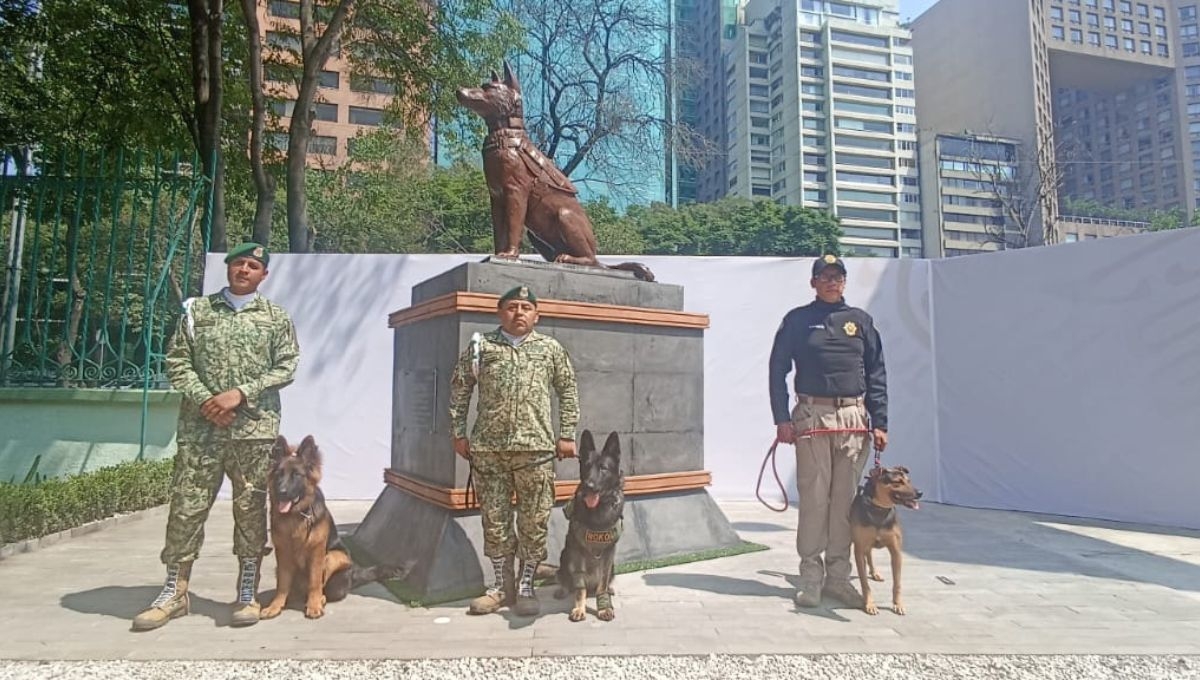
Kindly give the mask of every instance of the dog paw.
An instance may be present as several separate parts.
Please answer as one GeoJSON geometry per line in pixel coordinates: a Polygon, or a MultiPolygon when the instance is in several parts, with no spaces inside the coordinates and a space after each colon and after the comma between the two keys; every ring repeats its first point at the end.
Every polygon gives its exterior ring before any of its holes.
{"type": "Polygon", "coordinates": [[[585,620],[586,616],[586,609],[582,608],[573,608],[569,614],[569,620],[573,622],[579,622],[585,620]]]}
{"type": "Polygon", "coordinates": [[[867,602],[864,606],[864,610],[867,614],[872,616],[877,615],[878,609],[876,605],[872,602],[867,602]]]}
{"type": "Polygon", "coordinates": [[[880,582],[884,581],[884,578],[880,574],[876,573],[871,573],[869,576],[870,580],[880,582]]]}
{"type": "Polygon", "coordinates": [[[306,606],[305,611],[305,616],[310,619],[314,619],[321,618],[324,614],[324,598],[320,601],[309,601],[306,606]]]}
{"type": "Polygon", "coordinates": [[[906,611],[904,605],[899,603],[895,603],[892,608],[893,612],[898,615],[905,615],[906,611]]]}
{"type": "Polygon", "coordinates": [[[283,604],[277,605],[273,604],[261,610],[259,617],[261,619],[270,619],[279,616],[283,608],[283,604]]]}
{"type": "Polygon", "coordinates": [[[612,621],[615,617],[615,611],[611,608],[606,609],[602,609],[598,611],[598,619],[605,621],[612,621]]]}

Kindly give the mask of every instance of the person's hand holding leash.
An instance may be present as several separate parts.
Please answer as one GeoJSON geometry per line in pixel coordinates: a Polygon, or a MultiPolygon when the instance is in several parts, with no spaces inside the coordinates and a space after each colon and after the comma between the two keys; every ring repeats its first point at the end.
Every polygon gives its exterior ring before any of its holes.
{"type": "Polygon", "coordinates": [[[792,422],[778,423],[777,428],[776,439],[781,443],[790,444],[794,444],[795,440],[795,432],[792,422]]]}
{"type": "Polygon", "coordinates": [[[888,439],[886,431],[877,428],[873,430],[873,443],[876,451],[881,452],[886,448],[888,439]]]}
{"type": "Polygon", "coordinates": [[[574,440],[563,439],[559,439],[556,444],[556,455],[559,460],[576,457],[576,446],[574,440]]]}
{"type": "Polygon", "coordinates": [[[455,437],[453,441],[454,450],[457,455],[469,460],[471,456],[470,453],[470,446],[469,439],[464,437],[462,438],[455,437]]]}

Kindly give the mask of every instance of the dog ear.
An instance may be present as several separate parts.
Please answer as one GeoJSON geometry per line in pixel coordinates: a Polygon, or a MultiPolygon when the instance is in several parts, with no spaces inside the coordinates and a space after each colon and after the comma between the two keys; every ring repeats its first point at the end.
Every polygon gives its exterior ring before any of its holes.
{"type": "Polygon", "coordinates": [[[579,438],[577,455],[578,455],[581,469],[585,469],[590,463],[590,461],[595,452],[595,445],[592,433],[585,429],[582,432],[579,438]]]}
{"type": "Polygon", "coordinates": [[[297,450],[297,454],[308,468],[319,468],[321,464],[321,459],[319,450],[312,435],[308,435],[302,441],[297,450]]]}
{"type": "Polygon", "coordinates": [[[503,65],[504,69],[504,81],[507,86],[514,90],[520,92],[521,88],[518,80],[511,68],[507,60],[505,60],[503,65]]]}
{"type": "Polygon", "coordinates": [[[905,475],[909,475],[910,473],[909,469],[905,467],[902,466],[898,466],[894,468],[896,471],[904,474],[905,475]]]}
{"type": "Polygon", "coordinates": [[[273,462],[289,455],[290,449],[287,441],[285,437],[281,435],[278,435],[272,447],[270,458],[273,462]]]}
{"type": "Polygon", "coordinates": [[[606,441],[602,453],[602,457],[610,457],[618,461],[620,460],[621,454],[619,437],[617,431],[611,432],[606,441]]]}

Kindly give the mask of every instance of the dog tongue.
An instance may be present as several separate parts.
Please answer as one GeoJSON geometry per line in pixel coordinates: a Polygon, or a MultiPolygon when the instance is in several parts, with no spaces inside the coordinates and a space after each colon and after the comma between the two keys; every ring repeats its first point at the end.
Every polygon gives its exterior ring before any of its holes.
{"type": "Polygon", "coordinates": [[[920,509],[919,508],[919,502],[918,502],[914,500],[911,504],[911,509],[916,510],[920,509]]]}
{"type": "Polygon", "coordinates": [[[594,509],[598,506],[600,499],[600,494],[584,494],[584,500],[586,507],[590,509],[594,509]]]}
{"type": "Polygon", "coordinates": [[[282,501],[278,503],[278,509],[281,514],[287,514],[292,506],[292,501],[282,501]]]}

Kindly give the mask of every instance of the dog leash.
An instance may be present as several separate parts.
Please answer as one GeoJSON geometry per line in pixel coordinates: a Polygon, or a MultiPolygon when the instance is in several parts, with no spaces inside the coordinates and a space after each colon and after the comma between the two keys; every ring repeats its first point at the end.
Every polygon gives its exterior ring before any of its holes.
{"type": "MultiPolygon", "coordinates": [[[[468,477],[464,491],[464,507],[468,509],[479,508],[477,495],[473,480],[475,469],[474,461],[468,458],[469,466],[469,472],[468,477]]],[[[508,474],[525,469],[538,466],[557,458],[557,453],[553,452],[547,456],[544,456],[522,465],[516,466],[502,472],[501,474],[508,474]]]]}
{"type": "MultiPolygon", "coordinates": [[[[778,446],[781,442],[777,437],[770,446],[762,463],[756,484],[756,497],[764,506],[775,512],[786,512],[789,507],[789,499],[786,492],[786,488],[778,474],[775,458],[778,446]],[[784,499],[782,507],[776,507],[767,502],[761,495],[761,482],[768,460],[771,464],[773,473],[778,487],[784,499]]],[[[833,434],[842,433],[869,434],[870,430],[862,428],[811,428],[797,435],[797,439],[804,437],[810,437],[815,434],[833,434]]],[[[881,467],[881,451],[874,449],[874,462],[875,468],[881,467]]]]}
{"type": "Polygon", "coordinates": [[[780,442],[777,437],[770,446],[761,466],[756,485],[756,496],[759,501],[770,510],[777,512],[786,512],[789,507],[789,501],[786,489],[778,474],[777,468],[775,464],[775,453],[780,442]],[[782,508],[778,508],[767,502],[761,495],[761,481],[768,461],[771,462],[773,473],[784,500],[782,508]]]}

